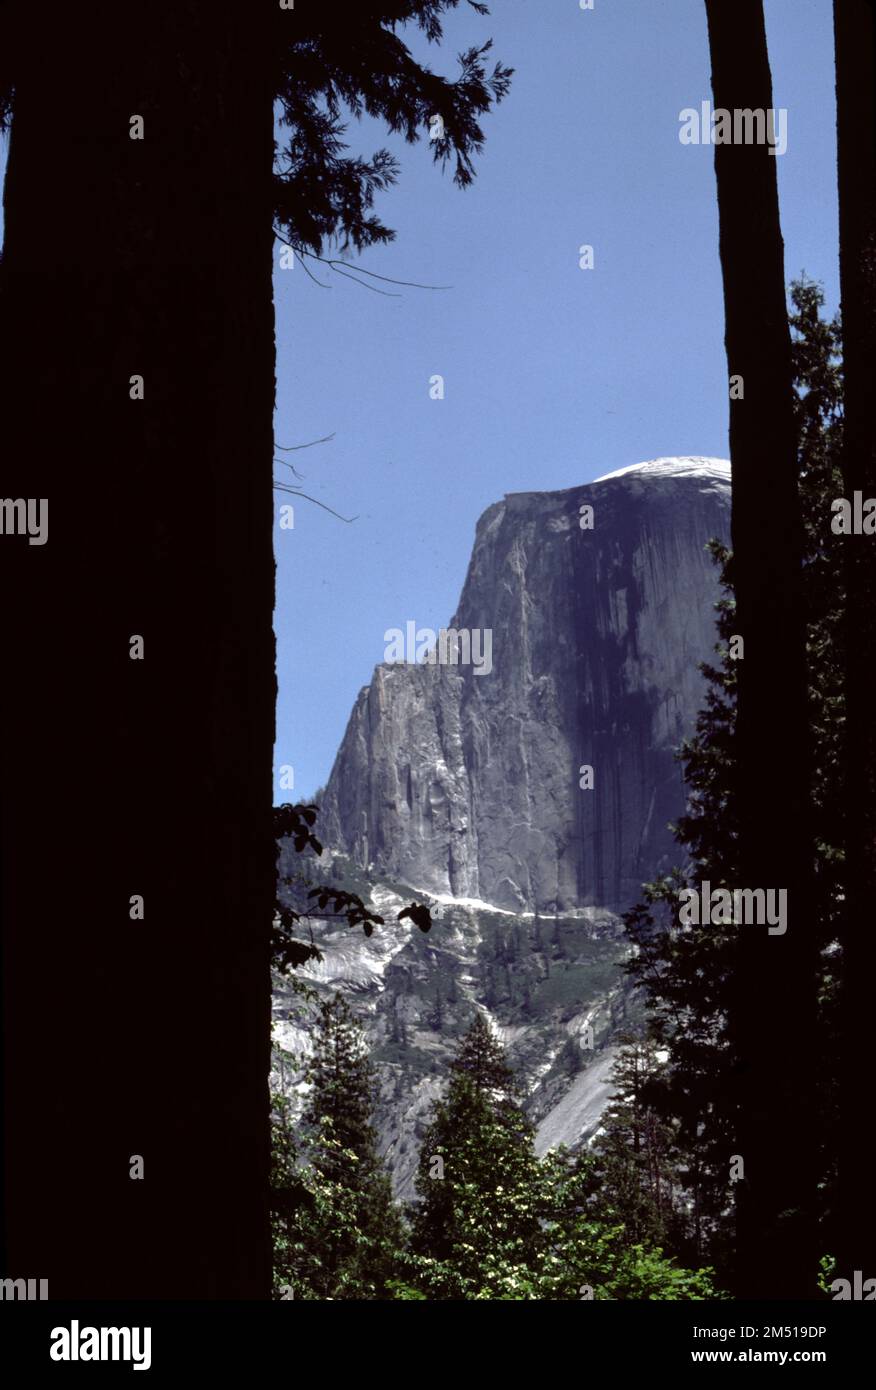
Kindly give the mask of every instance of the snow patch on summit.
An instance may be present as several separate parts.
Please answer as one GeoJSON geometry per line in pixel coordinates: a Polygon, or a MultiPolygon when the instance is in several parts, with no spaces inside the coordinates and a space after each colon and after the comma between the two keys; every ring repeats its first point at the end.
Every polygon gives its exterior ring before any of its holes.
{"type": "Polygon", "coordinates": [[[729,460],[699,456],[681,456],[677,457],[663,457],[631,465],[600,476],[592,481],[597,482],[628,476],[635,473],[647,474],[647,478],[682,478],[705,477],[713,481],[729,484],[731,480],[731,465],[729,460]]]}

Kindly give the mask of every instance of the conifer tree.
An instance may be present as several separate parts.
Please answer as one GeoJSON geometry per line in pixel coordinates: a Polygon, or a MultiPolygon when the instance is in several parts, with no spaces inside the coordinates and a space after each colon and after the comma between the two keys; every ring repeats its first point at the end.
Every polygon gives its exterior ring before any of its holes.
{"type": "Polygon", "coordinates": [[[519,1105],[516,1081],[482,1014],[476,1015],[451,1064],[448,1091],[435,1108],[434,1117],[423,1138],[416,1187],[421,1201],[413,1216],[414,1279],[429,1297],[441,1299],[521,1296],[513,1290],[529,1286],[535,1275],[540,1233],[538,1210],[538,1166],[533,1147],[533,1129],[519,1105]]]}
{"type": "Polygon", "coordinates": [[[603,1116],[593,1147],[595,1184],[612,1210],[623,1222],[623,1238],[628,1245],[646,1244],[677,1249],[682,1243],[682,1217],[678,1202],[680,1187],[677,1170],[678,1153],[672,1126],[652,1105],[652,1095],[661,1070],[654,1041],[626,1036],[612,1072],[612,1100],[603,1116]]]}
{"type": "Polygon", "coordinates": [[[311,1088],[299,1137],[292,1137],[283,1104],[275,1105],[275,1211],[282,1219],[275,1226],[275,1283],[291,1283],[296,1296],[320,1300],[390,1298],[386,1283],[394,1273],[401,1239],[400,1219],[393,1205],[390,1182],[380,1158],[372,1118],[375,1095],[375,1074],[366,1054],[361,1030],[341,995],[321,1004],[314,1036],[314,1052],[304,1075],[311,1088]]]}
{"type": "Polygon", "coordinates": [[[624,1195],[606,1184],[594,1157],[583,1150],[573,1155],[562,1149],[547,1154],[541,1162],[543,1247],[536,1297],[553,1300],[701,1300],[722,1297],[711,1268],[687,1268],[665,1254],[662,1248],[646,1239],[632,1240],[619,1209],[624,1195]]]}
{"type": "MultiPolygon", "coordinates": [[[[655,1231],[625,1224],[624,1192],[612,1185],[621,1168],[618,1149],[630,1136],[618,1131],[617,1163],[603,1169],[589,1153],[550,1152],[540,1162],[534,1153],[533,1129],[520,1108],[517,1083],[484,1018],[478,1014],[451,1064],[449,1086],[423,1139],[417,1182],[420,1205],[413,1211],[410,1250],[403,1262],[404,1276],[392,1283],[396,1297],[407,1299],[574,1300],[582,1298],[700,1299],[717,1296],[711,1270],[682,1268],[654,1242],[655,1231]],[[592,1293],[581,1295],[585,1283],[592,1293]]],[[[660,1138],[655,1129],[642,1146],[649,1157],[652,1207],[659,1208],[665,1171],[658,1164],[660,1138]]],[[[637,1084],[636,1122],[645,1132],[650,1121],[642,1084],[637,1084]]],[[[654,1058],[643,1048],[636,1061],[640,1083],[654,1058]]]]}

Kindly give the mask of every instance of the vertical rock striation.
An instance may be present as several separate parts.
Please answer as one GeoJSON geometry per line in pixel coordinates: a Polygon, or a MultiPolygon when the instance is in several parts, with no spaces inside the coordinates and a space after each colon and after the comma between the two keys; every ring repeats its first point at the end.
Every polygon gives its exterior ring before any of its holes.
{"type": "Polygon", "coordinates": [[[471,665],[381,664],[357,699],[322,802],[321,827],[328,843],[374,874],[435,893],[477,899],[511,911],[563,912],[593,905],[621,912],[637,899],[642,881],[671,862],[673,847],[667,824],[683,810],[683,787],[673,750],[691,730],[705,690],[697,665],[713,653],[718,575],[704,546],[710,537],[729,538],[730,464],[705,458],[675,458],[640,464],[571,490],[509,494],[481,516],[459,605],[450,627],[492,630],[492,671],[477,675],[471,665]],[[579,768],[593,767],[593,790],[580,789],[579,768]],[[593,507],[593,529],[581,528],[583,504],[593,507]]]}

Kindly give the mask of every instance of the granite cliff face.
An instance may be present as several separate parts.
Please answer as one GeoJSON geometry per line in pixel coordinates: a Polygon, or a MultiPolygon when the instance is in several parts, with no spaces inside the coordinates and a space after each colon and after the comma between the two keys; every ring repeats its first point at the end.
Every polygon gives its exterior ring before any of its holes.
{"type": "MultiPolygon", "coordinates": [[[[320,859],[281,845],[281,874],[303,878],[288,903],[304,911],[310,884],[330,882],[357,892],[385,919],[370,939],[345,925],[313,924],[324,959],[299,972],[319,994],[344,992],[363,1025],[381,1088],[375,1117],[381,1146],[400,1198],[411,1198],[420,1139],[459,1038],[477,1010],[487,1017],[521,1081],[539,1152],[563,1143],[575,1148],[595,1134],[609,1094],[617,1033],[642,1021],[620,966],[628,951],[618,913],[638,898],[641,882],[678,857],[666,826],[683,808],[683,788],[672,750],[691,729],[704,692],[696,664],[712,654],[716,571],[703,545],[729,532],[729,464],[702,458],[648,462],[568,492],[513,494],[482,515],[454,627],[492,629],[492,671],[476,676],[471,666],[381,665],[356,703],[321,806],[319,832],[327,847],[320,859]],[[435,926],[427,936],[396,914],[414,895],[429,902],[435,926]],[[579,768],[588,763],[594,770],[593,789],[581,790],[579,768]],[[579,526],[583,504],[594,507],[592,531],[579,526]]],[[[274,996],[275,1084],[300,1109],[310,1039],[307,1009],[288,981],[278,980],[274,996]]]]}
{"type": "Polygon", "coordinates": [[[636,900],[642,882],[671,861],[672,841],[666,825],[683,809],[682,782],[672,752],[691,728],[704,694],[698,663],[712,655],[717,574],[704,546],[709,537],[729,535],[729,465],[717,459],[660,459],[622,470],[585,486],[558,492],[510,494],[486,510],[477,525],[474,549],[452,628],[492,631],[492,671],[477,674],[473,665],[382,664],[357,699],[322,802],[321,827],[327,843],[374,876],[512,911],[566,912],[590,905],[621,912],[636,900]],[[593,767],[593,789],[579,786],[582,766],[593,767]],[[593,529],[582,529],[585,505],[593,507],[593,529]]]}

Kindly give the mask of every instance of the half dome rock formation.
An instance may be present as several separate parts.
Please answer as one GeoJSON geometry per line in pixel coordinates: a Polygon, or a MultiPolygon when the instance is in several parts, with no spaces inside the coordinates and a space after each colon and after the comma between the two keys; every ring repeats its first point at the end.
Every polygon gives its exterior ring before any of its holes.
{"type": "MultiPolygon", "coordinates": [[[[575,1149],[591,1140],[612,1089],[611,1071],[618,1039],[639,1022],[638,1003],[621,970],[628,948],[617,914],[639,899],[642,883],[679,856],[667,826],[684,808],[684,790],[674,750],[691,729],[705,694],[698,664],[713,654],[718,580],[705,543],[729,536],[730,468],[721,460],[681,457],[640,464],[570,490],[509,495],[482,515],[453,628],[470,636],[490,630],[489,663],[484,638],[471,644],[472,663],[448,664],[452,642],[437,643],[435,663],[383,663],[356,702],[321,805],[319,829],[328,851],[314,872],[368,898],[386,921],[370,938],[340,922],[313,924],[324,958],[300,972],[320,994],[339,990],[351,998],[379,1076],[378,1136],[398,1197],[412,1199],[420,1140],[456,1042],[476,1010],[486,1014],[520,1081],[540,1154],[562,1142],[575,1149]],[[414,893],[428,895],[436,926],[427,936],[396,914],[414,893]]],[[[274,997],[276,1085],[298,1113],[309,1041],[297,993],[280,980],[274,997]]],[[[406,625],[393,654],[415,655],[423,633],[406,625]]],[[[281,874],[295,875],[301,859],[288,842],[281,846],[281,874]]],[[[291,905],[305,911],[309,876],[291,905]]]]}
{"type": "Polygon", "coordinates": [[[691,730],[705,693],[698,665],[713,655],[718,579],[705,543],[711,538],[729,539],[730,465],[715,458],[671,458],[642,463],[565,491],[512,493],[483,512],[459,604],[449,627],[464,633],[491,633],[491,669],[447,660],[448,643],[433,662],[381,664],[356,701],[321,804],[321,832],[328,844],[374,875],[434,894],[476,900],[514,912],[566,913],[594,906],[620,912],[637,900],[642,884],[676,857],[668,825],[684,808],[683,786],[674,751],[691,730]]]}

